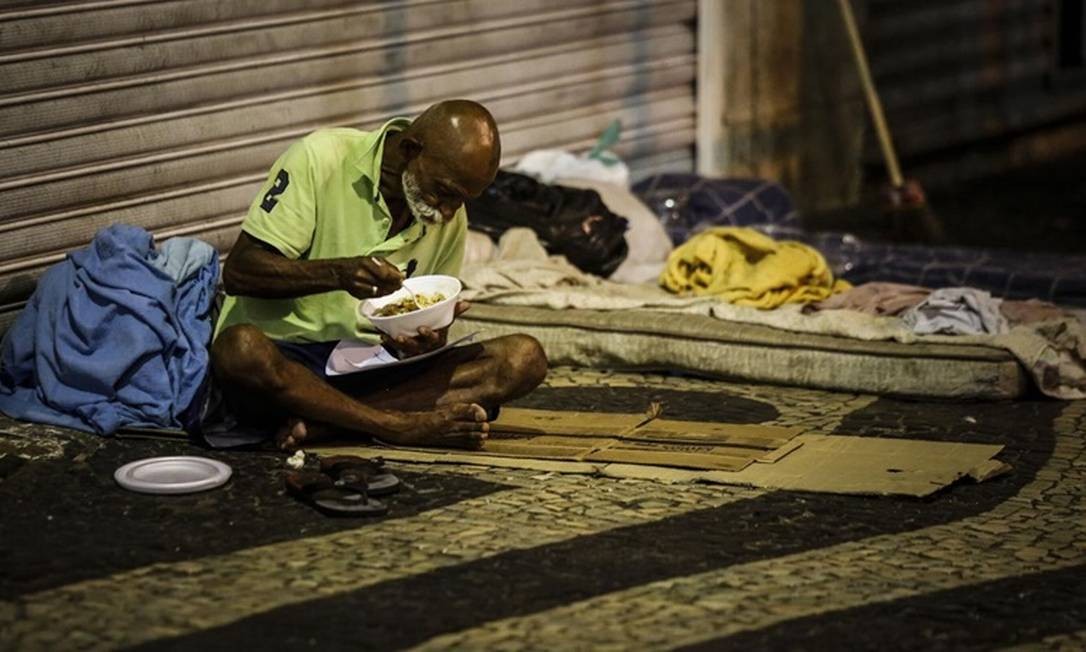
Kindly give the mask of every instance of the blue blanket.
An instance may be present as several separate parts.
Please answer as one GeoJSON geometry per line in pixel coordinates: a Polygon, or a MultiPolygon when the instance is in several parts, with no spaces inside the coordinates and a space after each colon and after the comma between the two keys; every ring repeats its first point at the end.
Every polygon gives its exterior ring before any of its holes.
{"type": "Polygon", "coordinates": [[[667,173],[646,178],[634,185],[631,190],[660,217],[673,243],[679,246],[700,230],[714,226],[801,226],[800,216],[788,191],[779,183],[763,179],[710,178],[692,174],[667,173]]]}
{"type": "Polygon", "coordinates": [[[114,225],[99,232],[88,247],[74,252],[44,273],[33,296],[0,345],[0,411],[15,418],[110,434],[125,426],[187,428],[196,426],[192,408],[209,370],[208,346],[212,330],[211,315],[218,272],[218,257],[211,245],[191,239],[177,239],[156,252],[151,235],[136,226],[114,225]]]}
{"type": "Polygon", "coordinates": [[[819,250],[838,276],[857,285],[874,281],[901,283],[935,288],[965,286],[979,288],[1005,300],[1037,298],[1065,306],[1086,307],[1086,256],[1022,252],[1006,250],[862,241],[851,234],[836,232],[814,232],[805,230],[788,192],[774,181],[706,178],[691,174],[660,174],[639,181],[632,189],[661,219],[676,245],[686,241],[693,234],[709,226],[751,226],[777,239],[799,240],[819,250]]]}

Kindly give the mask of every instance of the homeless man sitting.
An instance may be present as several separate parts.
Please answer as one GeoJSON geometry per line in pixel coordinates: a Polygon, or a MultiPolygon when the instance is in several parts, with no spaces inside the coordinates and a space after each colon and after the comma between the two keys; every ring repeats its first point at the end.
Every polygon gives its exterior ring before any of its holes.
{"type": "MultiPolygon", "coordinates": [[[[275,164],[252,205],[223,270],[226,294],[212,349],[212,369],[237,420],[276,431],[277,445],[287,450],[323,438],[366,435],[396,445],[478,448],[487,437],[489,415],[502,403],[530,392],[545,378],[547,363],[539,342],[526,335],[512,335],[459,347],[423,362],[360,374],[328,377],[324,363],[340,338],[378,340],[369,324],[359,324],[358,302],[399,290],[403,277],[400,268],[414,258],[420,274],[457,275],[464,256],[467,224],[464,200],[478,196],[495,178],[500,158],[499,134],[493,117],[478,103],[456,99],[431,106],[414,120],[394,118],[372,133],[344,128],[318,130],[292,145],[275,164]]],[[[380,338],[403,358],[444,346],[447,332],[420,328],[416,337],[380,338]]],[[[457,316],[469,307],[463,301],[456,306],[457,316]]]]}

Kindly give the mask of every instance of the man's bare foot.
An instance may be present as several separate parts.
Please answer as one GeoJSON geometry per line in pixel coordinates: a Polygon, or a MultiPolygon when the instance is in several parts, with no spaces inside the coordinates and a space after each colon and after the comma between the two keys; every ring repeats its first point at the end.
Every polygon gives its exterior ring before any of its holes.
{"type": "Polygon", "coordinates": [[[480,449],[488,436],[489,426],[485,409],[481,405],[460,403],[439,406],[430,411],[400,413],[403,418],[402,424],[378,438],[390,444],[408,446],[426,446],[452,448],[480,449]]]}
{"type": "Polygon", "coordinates": [[[309,436],[309,429],[303,420],[295,418],[289,418],[279,430],[276,436],[276,442],[280,450],[288,451],[292,451],[302,446],[309,436]]]}
{"type": "MultiPolygon", "coordinates": [[[[432,411],[420,412],[390,412],[391,423],[377,439],[393,445],[477,449],[481,447],[487,437],[489,426],[485,409],[478,405],[461,403],[435,407],[432,411]]],[[[306,444],[336,436],[335,429],[320,423],[307,422],[298,418],[289,418],[276,434],[276,443],[281,450],[292,451],[306,444]]]]}

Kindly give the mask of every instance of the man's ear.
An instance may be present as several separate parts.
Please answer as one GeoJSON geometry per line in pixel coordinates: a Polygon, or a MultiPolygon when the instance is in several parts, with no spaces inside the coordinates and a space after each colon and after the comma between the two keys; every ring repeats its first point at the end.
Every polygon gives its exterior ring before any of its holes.
{"type": "Polygon", "coordinates": [[[413,136],[404,134],[401,138],[399,144],[400,150],[405,162],[410,162],[422,152],[423,146],[419,140],[413,136]]]}

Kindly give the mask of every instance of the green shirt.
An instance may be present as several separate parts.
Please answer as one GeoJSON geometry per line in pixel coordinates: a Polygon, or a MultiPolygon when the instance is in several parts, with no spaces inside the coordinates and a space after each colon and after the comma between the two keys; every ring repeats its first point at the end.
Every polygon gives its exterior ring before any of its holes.
{"type": "MultiPolygon", "coordinates": [[[[242,227],[244,232],[272,246],[288,258],[306,260],[362,256],[383,257],[402,269],[410,259],[417,259],[417,275],[432,274],[458,275],[463,258],[467,224],[466,212],[462,206],[450,222],[440,225],[425,224],[417,219],[394,237],[387,237],[393,217],[379,191],[381,159],[386,132],[403,130],[410,120],[397,117],[372,133],[347,128],[321,129],[293,144],[276,162],[251,206],[242,227]]],[[[264,299],[245,296],[227,296],[216,329],[216,335],[229,326],[245,323],[256,325],[272,339],[301,342],[314,342],[353,338],[374,341],[379,339],[371,324],[357,315],[359,300],[342,290],[288,299],[264,299]]]]}

